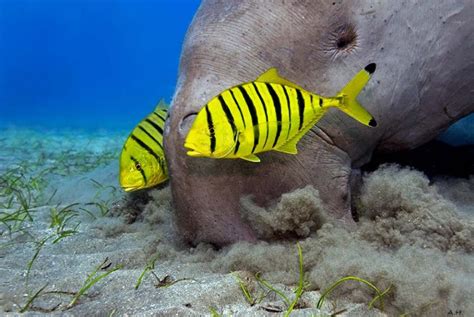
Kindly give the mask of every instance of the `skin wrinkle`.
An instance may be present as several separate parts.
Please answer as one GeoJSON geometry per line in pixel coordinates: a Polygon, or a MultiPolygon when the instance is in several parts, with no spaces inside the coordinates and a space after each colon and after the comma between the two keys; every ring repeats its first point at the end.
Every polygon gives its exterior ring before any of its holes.
{"type": "Polygon", "coordinates": [[[468,22],[468,10],[473,4],[466,0],[456,0],[450,4],[443,2],[434,11],[423,4],[412,8],[408,3],[402,6],[397,2],[339,2],[333,6],[331,2],[315,1],[208,1],[204,0],[189,30],[181,59],[177,90],[173,103],[169,125],[165,130],[165,148],[170,161],[171,186],[180,231],[185,235],[222,245],[241,239],[252,239],[252,233],[239,219],[238,200],[242,195],[255,193],[259,204],[276,200],[281,194],[310,184],[320,191],[321,199],[335,218],[343,216],[342,210],[348,209],[347,201],[340,201],[341,197],[349,196],[348,183],[343,174],[367,161],[375,147],[381,150],[395,150],[419,145],[455,120],[473,111],[473,105],[459,102],[473,98],[471,89],[451,97],[451,92],[465,85],[471,88],[474,65],[465,52],[472,51],[474,29],[470,24],[459,25],[434,23],[428,19],[418,19],[424,14],[435,19],[455,11],[460,11],[452,20],[468,22]],[[187,157],[182,145],[187,131],[178,130],[183,117],[198,110],[212,97],[230,86],[253,80],[270,67],[276,67],[283,76],[312,92],[327,96],[337,93],[353,75],[370,62],[376,62],[378,66],[373,78],[358,98],[359,102],[373,114],[379,124],[376,129],[365,128],[333,109],[298,143],[298,156],[269,152],[261,156],[262,162],[258,164],[237,160],[206,160],[187,157]],[[340,54],[333,60],[327,50],[336,46],[337,37],[331,37],[331,32],[344,25],[352,25],[357,33],[357,48],[340,54]],[[225,227],[230,225],[235,229],[227,237],[225,227]],[[443,110],[448,105],[447,112],[456,118],[448,118],[443,110]],[[418,125],[422,117],[431,119],[418,125]],[[417,88],[423,88],[417,101],[417,88]],[[459,4],[464,2],[466,10],[461,10],[459,4]],[[427,42],[434,38],[438,44],[427,42]],[[193,213],[186,212],[192,205],[193,213]]]}

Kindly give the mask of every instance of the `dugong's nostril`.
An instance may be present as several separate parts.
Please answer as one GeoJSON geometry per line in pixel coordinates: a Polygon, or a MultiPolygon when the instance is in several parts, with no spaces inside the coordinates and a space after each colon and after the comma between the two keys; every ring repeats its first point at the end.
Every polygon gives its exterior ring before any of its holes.
{"type": "Polygon", "coordinates": [[[344,50],[348,51],[354,48],[357,44],[357,34],[354,26],[350,24],[345,24],[337,29],[336,32],[335,41],[335,45],[336,49],[340,50],[344,50]]]}
{"type": "Polygon", "coordinates": [[[179,132],[184,138],[188,132],[197,114],[196,112],[193,112],[186,115],[182,118],[180,123],[179,126],[179,132]]]}

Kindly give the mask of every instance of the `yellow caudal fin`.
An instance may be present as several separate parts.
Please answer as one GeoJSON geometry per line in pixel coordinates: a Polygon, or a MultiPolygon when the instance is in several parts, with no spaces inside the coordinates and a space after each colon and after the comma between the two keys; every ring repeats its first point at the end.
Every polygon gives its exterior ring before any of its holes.
{"type": "Polygon", "coordinates": [[[343,102],[340,104],[339,109],[363,124],[374,128],[377,124],[375,120],[372,115],[359,104],[356,99],[357,96],[367,83],[370,79],[371,75],[376,69],[376,63],[371,63],[362,70],[358,72],[346,86],[342,89],[338,95],[338,97],[342,97],[343,102]]]}

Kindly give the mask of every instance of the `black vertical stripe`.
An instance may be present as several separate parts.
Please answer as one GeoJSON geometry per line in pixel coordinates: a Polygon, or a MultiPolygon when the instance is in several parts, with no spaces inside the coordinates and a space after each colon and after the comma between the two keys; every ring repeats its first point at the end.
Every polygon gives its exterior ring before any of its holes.
{"type": "Polygon", "coordinates": [[[159,160],[159,155],[154,152],[147,144],[133,134],[132,133],[131,137],[133,140],[148,152],[158,160],[159,160]]]}
{"type": "MultiPolygon", "coordinates": [[[[235,102],[236,106],[239,111],[241,117],[242,123],[243,121],[244,131],[246,128],[246,124],[241,107],[240,106],[236,99],[232,89],[229,89],[229,91],[234,102],[235,102]]],[[[238,151],[240,146],[240,141],[241,140],[237,139],[236,146],[234,150],[234,154],[237,154],[238,151]]]]}
{"type": "MultiPolygon", "coordinates": [[[[145,174],[143,169],[141,168],[140,167],[139,171],[141,174],[144,180],[145,184],[147,184],[147,178],[145,174]]],[[[137,165],[141,165],[140,163],[135,157],[131,156],[130,155],[131,160],[135,163],[135,167],[137,165]]]]}
{"type": "Polygon", "coordinates": [[[240,144],[240,142],[238,138],[237,137],[236,145],[234,149],[234,154],[237,154],[240,144]]]}
{"type": "Polygon", "coordinates": [[[300,129],[301,131],[304,120],[304,110],[305,106],[303,97],[301,91],[298,89],[296,89],[297,94],[297,98],[299,111],[300,122],[299,123],[299,131],[300,129]]]}
{"type": "Polygon", "coordinates": [[[163,148],[161,143],[145,128],[140,125],[137,127],[142,131],[158,145],[163,152],[163,148]]]}
{"type": "Polygon", "coordinates": [[[292,117],[291,110],[290,99],[287,91],[286,86],[282,85],[281,87],[282,87],[285,94],[286,99],[287,103],[288,111],[289,120],[289,124],[287,136],[287,140],[288,140],[290,135],[292,123],[291,118],[292,117]]]}
{"type": "Polygon", "coordinates": [[[144,120],[147,122],[155,128],[160,135],[163,135],[163,129],[157,124],[151,120],[147,118],[144,120]]]}
{"type": "Polygon", "coordinates": [[[210,150],[212,154],[215,151],[216,143],[215,133],[214,129],[214,125],[211,114],[208,108],[208,104],[207,103],[205,107],[206,111],[207,119],[209,132],[210,136],[210,150]]]}
{"type": "Polygon", "coordinates": [[[163,120],[164,123],[166,121],[165,118],[162,117],[159,113],[155,112],[152,113],[154,114],[160,118],[162,120],[163,120]]]}
{"type": "Polygon", "coordinates": [[[264,101],[260,93],[260,92],[255,83],[252,82],[252,84],[254,87],[254,88],[256,91],[261,103],[264,110],[266,127],[266,137],[264,143],[263,148],[265,148],[268,138],[269,132],[269,124],[267,110],[267,105],[265,105],[264,101]]]}
{"type": "Polygon", "coordinates": [[[164,170],[164,166],[162,165],[162,161],[159,155],[154,152],[147,144],[133,134],[132,133],[131,138],[144,149],[151,154],[155,158],[162,169],[164,170]]]}
{"type": "Polygon", "coordinates": [[[271,84],[267,83],[265,83],[266,86],[269,92],[272,99],[275,110],[277,121],[277,128],[275,138],[272,147],[274,148],[276,145],[279,139],[280,134],[282,129],[282,114],[280,100],[277,94],[271,84]]]}
{"type": "Polygon", "coordinates": [[[245,130],[246,126],[245,120],[243,115],[242,110],[239,104],[236,99],[232,90],[233,89],[229,89],[229,91],[238,109],[240,113],[241,117],[244,127],[245,130]]]}
{"type": "MultiPolygon", "coordinates": [[[[222,95],[219,95],[218,99],[226,116],[228,121],[231,126],[233,133],[234,137],[238,137],[237,134],[237,129],[236,127],[234,118],[231,111],[230,110],[222,95]]],[[[234,149],[234,154],[236,154],[240,145],[240,143],[238,139],[236,141],[236,145],[234,149]]],[[[240,108],[237,106],[239,109],[240,112],[240,108]]]]}
{"type": "Polygon", "coordinates": [[[236,130],[236,128],[233,116],[228,106],[222,96],[223,95],[219,95],[218,97],[218,101],[219,101],[224,112],[227,118],[227,120],[231,127],[234,134],[235,134],[236,130]]]}
{"type": "Polygon", "coordinates": [[[319,98],[319,106],[322,107],[323,107],[323,100],[320,96],[319,98]]]}
{"type": "Polygon", "coordinates": [[[251,113],[252,122],[254,133],[254,143],[251,154],[252,152],[253,154],[255,149],[258,144],[259,138],[259,131],[258,120],[257,111],[255,106],[247,91],[241,86],[236,87],[240,90],[249,109],[250,115],[251,113]]]}

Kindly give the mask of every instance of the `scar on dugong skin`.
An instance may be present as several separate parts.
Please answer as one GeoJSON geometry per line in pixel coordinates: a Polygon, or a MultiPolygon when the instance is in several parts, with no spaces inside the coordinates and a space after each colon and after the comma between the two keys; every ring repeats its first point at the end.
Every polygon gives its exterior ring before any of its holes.
{"type": "Polygon", "coordinates": [[[169,124],[165,130],[165,149],[169,164],[171,186],[176,214],[176,224],[183,237],[192,243],[204,241],[222,245],[242,240],[255,241],[258,237],[251,225],[243,220],[240,211],[240,199],[251,194],[256,204],[263,207],[270,206],[283,194],[310,185],[317,189],[326,210],[335,218],[351,222],[351,183],[362,165],[368,162],[375,151],[393,152],[417,147],[432,139],[454,122],[474,111],[474,75],[472,53],[474,46],[474,2],[469,0],[441,1],[435,6],[427,2],[412,4],[398,2],[344,1],[218,1],[204,0],[201,5],[188,31],[182,53],[177,89],[174,97],[169,124]],[[361,126],[337,111],[330,111],[298,144],[298,156],[269,152],[262,155],[262,163],[256,164],[239,160],[222,160],[188,157],[183,146],[185,136],[196,114],[205,103],[224,89],[255,78],[267,68],[276,67],[283,76],[307,89],[326,96],[334,95],[350,78],[369,61],[376,61],[378,69],[358,100],[378,120],[377,130],[361,126]]]}

